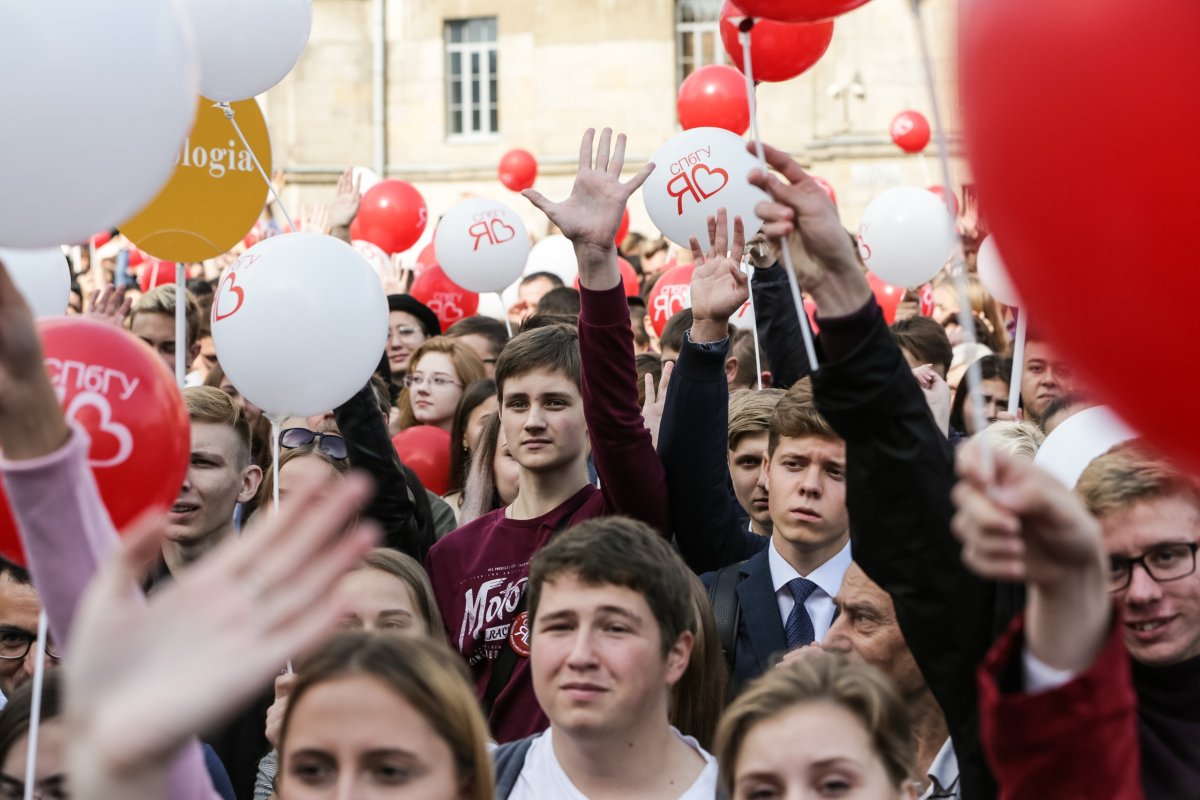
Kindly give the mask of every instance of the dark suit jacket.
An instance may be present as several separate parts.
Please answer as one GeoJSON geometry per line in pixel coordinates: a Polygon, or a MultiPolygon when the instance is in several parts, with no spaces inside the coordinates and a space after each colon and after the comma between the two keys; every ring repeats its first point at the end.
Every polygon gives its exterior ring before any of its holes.
{"type": "MultiPolygon", "coordinates": [[[[768,558],[768,550],[764,549],[741,564],[737,568],[743,577],[737,588],[740,616],[737,632],[735,665],[730,684],[730,697],[735,696],[743,690],[748,682],[761,675],[773,665],[777,657],[786,651],[784,630],[773,585],[768,558]]],[[[700,576],[705,586],[711,588],[716,572],[700,576]]]]}

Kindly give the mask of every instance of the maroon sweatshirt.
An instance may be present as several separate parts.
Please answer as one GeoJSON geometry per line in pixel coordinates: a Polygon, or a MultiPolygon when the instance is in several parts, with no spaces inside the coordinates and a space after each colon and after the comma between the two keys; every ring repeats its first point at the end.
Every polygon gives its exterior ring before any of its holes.
{"type": "MultiPolygon", "coordinates": [[[[583,409],[592,446],[592,457],[603,489],[588,486],[542,517],[525,520],[507,519],[500,508],[448,534],[430,549],[426,564],[451,645],[465,657],[474,677],[478,695],[483,697],[497,656],[509,643],[509,631],[519,601],[525,590],[531,557],[559,530],[595,517],[620,514],[642,520],[667,536],[670,530],[664,472],[641,415],[629,312],[622,286],[607,291],[580,290],[582,306],[579,323],[583,409]]],[[[506,687],[499,692],[489,717],[492,734],[500,744],[544,730],[549,725],[534,695],[528,659],[521,656],[506,687]]]]}

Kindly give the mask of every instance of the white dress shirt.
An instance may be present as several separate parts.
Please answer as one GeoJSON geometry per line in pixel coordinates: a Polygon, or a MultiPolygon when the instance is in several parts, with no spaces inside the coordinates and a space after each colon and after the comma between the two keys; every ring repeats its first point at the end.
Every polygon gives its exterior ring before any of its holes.
{"type": "Polygon", "coordinates": [[[802,575],[784,559],[777,549],[775,541],[772,536],[768,557],[773,586],[776,594],[782,626],[787,620],[795,604],[795,600],[787,586],[788,582],[797,577],[805,578],[818,586],[807,599],[804,605],[813,624],[815,641],[820,642],[831,626],[835,610],[834,599],[840,589],[844,574],[852,560],[849,542],[836,554],[808,575],[802,575]]]}

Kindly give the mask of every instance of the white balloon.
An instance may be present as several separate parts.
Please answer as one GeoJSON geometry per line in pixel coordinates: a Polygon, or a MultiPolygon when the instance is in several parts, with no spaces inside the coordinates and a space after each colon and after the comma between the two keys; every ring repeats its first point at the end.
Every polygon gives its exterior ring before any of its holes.
{"type": "Polygon", "coordinates": [[[68,262],[61,248],[50,248],[35,250],[0,249],[0,262],[3,262],[14,282],[36,317],[60,316],[65,314],[70,300],[71,274],[68,262]]]}
{"type": "Polygon", "coordinates": [[[83,241],[100,230],[117,226],[149,202],[169,178],[196,111],[197,70],[195,54],[185,21],[174,3],[161,0],[123,0],[117,4],[86,0],[56,0],[52,2],[7,2],[0,5],[0,105],[5,123],[0,124],[0,245],[35,249],[83,241]]]}
{"type": "Polygon", "coordinates": [[[729,323],[738,329],[754,330],[756,323],[756,318],[753,307],[749,300],[741,305],[729,319],[729,323]]]}
{"type": "Polygon", "coordinates": [[[864,211],[859,232],[860,252],[869,269],[885,281],[896,286],[912,288],[927,282],[943,267],[951,255],[957,241],[954,223],[944,202],[936,195],[924,189],[915,187],[897,187],[885,191],[874,198],[864,211]]]}
{"type": "Polygon", "coordinates": [[[1005,305],[1020,307],[1022,304],[1001,257],[994,235],[986,238],[980,246],[977,257],[977,273],[984,287],[995,300],[1005,305]]]}
{"type": "Polygon", "coordinates": [[[381,284],[399,278],[390,256],[375,244],[364,240],[353,240],[351,244],[357,253],[363,257],[375,273],[381,284]]]}
{"type": "Polygon", "coordinates": [[[371,169],[366,167],[352,167],[352,179],[359,181],[359,191],[364,194],[380,182],[382,179],[378,174],[371,169]]]}
{"type": "Polygon", "coordinates": [[[297,63],[306,46],[312,26],[312,0],[184,0],[184,7],[193,32],[200,65],[200,94],[217,102],[229,102],[251,98],[268,90],[281,81],[297,63]]]}
{"type": "Polygon", "coordinates": [[[434,238],[434,244],[437,261],[451,281],[464,288],[481,294],[501,291],[522,275],[531,251],[528,235],[523,222],[514,211],[501,203],[482,198],[471,198],[460,203],[445,214],[438,223],[434,238]]]}
{"type": "Polygon", "coordinates": [[[218,359],[235,387],[251,402],[270,414],[309,416],[329,411],[349,399],[366,384],[384,352],[388,331],[388,306],[381,283],[369,265],[351,246],[333,237],[314,233],[290,233],[266,239],[245,252],[222,275],[213,304],[212,335],[218,359]]]}
{"type": "Polygon", "coordinates": [[[489,317],[503,321],[507,316],[507,309],[510,304],[505,304],[500,295],[494,293],[492,294],[481,294],[479,300],[479,305],[476,315],[489,317]]]}
{"type": "Polygon", "coordinates": [[[642,188],[644,202],[651,219],[665,237],[687,249],[690,237],[695,237],[703,249],[708,249],[707,217],[716,215],[718,209],[724,207],[728,213],[729,236],[732,240],[734,216],[742,217],[746,240],[754,236],[763,223],[754,210],[758,203],[769,199],[766,193],[748,183],[748,174],[759,167],[757,160],[747,151],[744,139],[724,129],[703,127],[688,130],[674,137],[659,148],[650,160],[657,166],[642,188]]]}
{"type": "Polygon", "coordinates": [[[534,244],[529,253],[523,274],[527,275],[538,272],[547,272],[557,275],[563,282],[565,286],[572,286],[578,274],[578,262],[572,243],[564,236],[555,234],[544,238],[534,244]]]}
{"type": "Polygon", "coordinates": [[[1090,462],[1113,447],[1136,437],[1136,432],[1130,428],[1107,407],[1097,406],[1076,413],[1057,426],[1040,447],[1034,459],[1036,465],[1045,470],[1070,489],[1074,488],[1081,474],[1090,462]]]}

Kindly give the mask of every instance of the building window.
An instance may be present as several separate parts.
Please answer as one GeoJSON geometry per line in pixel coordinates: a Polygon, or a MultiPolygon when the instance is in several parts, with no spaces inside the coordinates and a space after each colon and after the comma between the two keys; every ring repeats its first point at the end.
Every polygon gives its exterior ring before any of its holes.
{"type": "Polygon", "coordinates": [[[719,23],[722,0],[676,0],[677,80],[679,84],[696,69],[711,64],[727,63],[726,57],[719,33],[719,23]]]}
{"type": "Polygon", "coordinates": [[[449,138],[490,137],[498,132],[498,78],[497,21],[495,17],[445,21],[447,94],[447,133],[449,138]]]}

